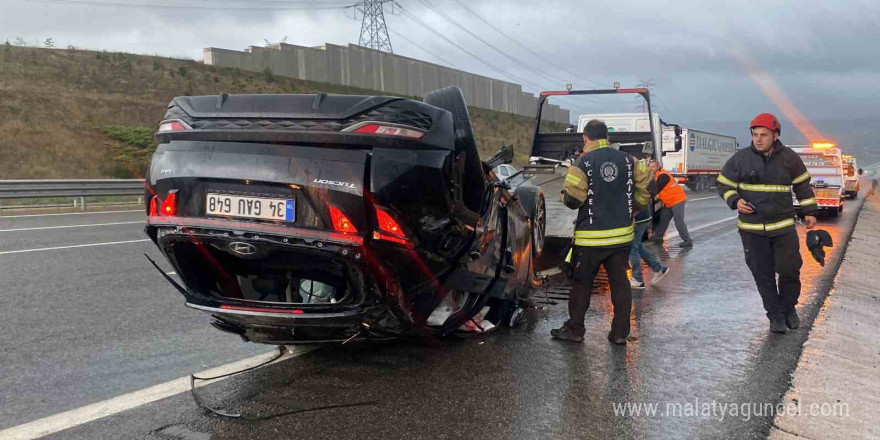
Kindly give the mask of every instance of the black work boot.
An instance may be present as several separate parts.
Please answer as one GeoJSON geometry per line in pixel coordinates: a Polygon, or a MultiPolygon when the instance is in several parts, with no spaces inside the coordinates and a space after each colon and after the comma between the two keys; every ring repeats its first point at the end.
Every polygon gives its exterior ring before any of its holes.
{"type": "Polygon", "coordinates": [[[784,334],[787,332],[786,319],[785,314],[780,313],[776,314],[767,314],[770,321],[770,331],[774,333],[784,334]]]}
{"type": "Polygon", "coordinates": [[[785,313],[785,322],[788,328],[795,329],[799,328],[800,324],[800,319],[795,309],[793,307],[791,310],[785,313]]]}
{"type": "Polygon", "coordinates": [[[584,339],[583,335],[575,333],[569,326],[567,321],[563,325],[563,326],[557,329],[552,329],[550,333],[553,338],[563,340],[574,342],[582,343],[584,339]]]}
{"type": "Polygon", "coordinates": [[[627,338],[616,336],[612,334],[614,333],[609,332],[607,336],[607,338],[612,344],[619,345],[626,345],[627,343],[627,338]]]}

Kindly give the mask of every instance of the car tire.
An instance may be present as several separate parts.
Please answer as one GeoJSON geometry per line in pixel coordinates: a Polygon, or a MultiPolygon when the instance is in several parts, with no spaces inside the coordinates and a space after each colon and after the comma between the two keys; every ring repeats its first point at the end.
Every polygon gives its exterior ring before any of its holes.
{"type": "Polygon", "coordinates": [[[454,86],[440,89],[430,92],[423,98],[423,102],[447,111],[452,115],[456,153],[463,153],[465,158],[463,182],[464,190],[461,198],[469,210],[480,213],[485,189],[485,178],[472,126],[464,97],[460,88],[454,86]]]}
{"type": "Polygon", "coordinates": [[[524,318],[525,310],[521,307],[516,306],[512,311],[507,319],[505,323],[508,327],[513,328],[518,326],[522,322],[524,318]]]}
{"type": "Polygon", "coordinates": [[[532,239],[532,252],[535,259],[539,258],[543,252],[546,241],[546,202],[543,194],[539,194],[537,199],[532,217],[533,225],[531,241],[532,239]]]}

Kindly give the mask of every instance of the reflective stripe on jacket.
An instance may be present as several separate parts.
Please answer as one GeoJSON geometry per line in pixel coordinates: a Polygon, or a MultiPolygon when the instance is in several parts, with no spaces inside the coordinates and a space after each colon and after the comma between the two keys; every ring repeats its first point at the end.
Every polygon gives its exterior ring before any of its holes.
{"type": "Polygon", "coordinates": [[[739,214],[738,228],[743,231],[771,236],[782,235],[795,226],[794,216],[795,212],[792,200],[792,190],[799,201],[802,211],[806,215],[815,215],[817,206],[810,183],[810,175],[799,155],[777,140],[772,147],[769,155],[763,154],[752,146],[737,151],[726,163],[717,179],[717,187],[718,193],[731,209],[737,209],[737,203],[741,198],[756,207],[753,214],[739,214]]]}
{"type": "Polygon", "coordinates": [[[650,195],[647,189],[650,179],[650,174],[643,163],[639,163],[629,154],[607,147],[607,141],[596,141],[588,144],[585,152],[570,169],[563,187],[563,200],[567,206],[578,209],[573,242],[575,246],[608,248],[629,246],[633,240],[634,232],[632,218],[635,210],[647,204],[650,195]]]}

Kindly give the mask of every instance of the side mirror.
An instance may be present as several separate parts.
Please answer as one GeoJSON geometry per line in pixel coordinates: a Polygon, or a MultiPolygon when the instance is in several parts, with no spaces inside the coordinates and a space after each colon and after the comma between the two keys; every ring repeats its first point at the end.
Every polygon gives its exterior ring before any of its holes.
{"type": "MultiPolygon", "coordinates": [[[[680,135],[680,133],[677,133],[675,137],[675,150],[673,151],[677,152],[681,151],[682,147],[682,139],[680,135]]],[[[681,130],[676,127],[676,131],[679,132],[681,130]]]]}
{"type": "Polygon", "coordinates": [[[861,175],[863,175],[864,170],[861,168],[858,169],[858,174],[861,175]]]}
{"type": "Polygon", "coordinates": [[[680,126],[676,125],[675,127],[674,125],[674,130],[676,137],[680,137],[682,133],[682,130],[680,126]]]}

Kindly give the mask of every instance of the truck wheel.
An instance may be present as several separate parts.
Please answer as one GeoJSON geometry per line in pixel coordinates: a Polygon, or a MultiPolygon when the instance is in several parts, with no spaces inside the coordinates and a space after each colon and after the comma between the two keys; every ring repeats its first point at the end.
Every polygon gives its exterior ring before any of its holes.
{"type": "Polygon", "coordinates": [[[708,191],[710,186],[710,182],[708,177],[704,176],[701,176],[699,181],[700,185],[700,191],[708,191]]]}
{"type": "Polygon", "coordinates": [[[828,212],[830,217],[834,218],[838,217],[841,211],[842,211],[842,207],[835,209],[829,209],[828,212]]]}
{"type": "Polygon", "coordinates": [[[423,102],[450,112],[452,116],[455,141],[455,150],[457,154],[464,154],[465,165],[464,163],[463,190],[462,199],[470,211],[480,213],[485,189],[485,178],[469,115],[463,94],[460,88],[454,86],[440,89],[430,92],[424,97],[423,102]]]}

